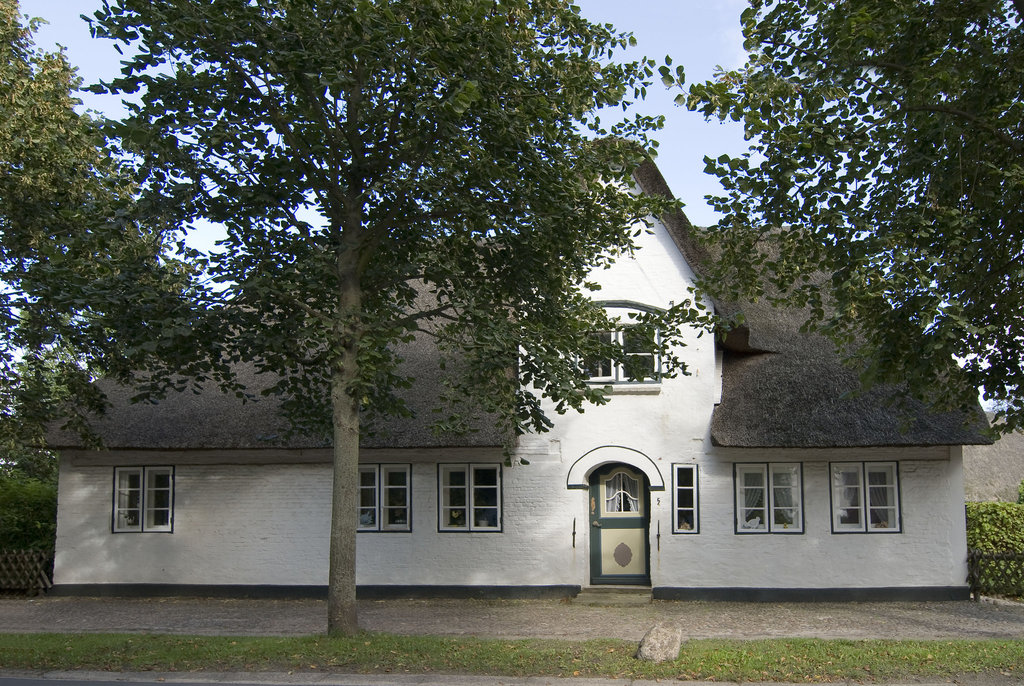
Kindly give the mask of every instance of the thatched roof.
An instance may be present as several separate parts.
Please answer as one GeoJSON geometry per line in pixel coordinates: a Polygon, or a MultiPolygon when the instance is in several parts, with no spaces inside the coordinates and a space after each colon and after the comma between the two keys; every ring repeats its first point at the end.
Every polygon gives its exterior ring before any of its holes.
{"type": "MultiPolygon", "coordinates": [[[[905,400],[893,388],[876,388],[862,394],[856,373],[843,364],[832,343],[822,337],[799,331],[807,316],[802,311],[781,309],[762,303],[730,303],[712,298],[718,313],[731,316],[742,312],[743,324],[725,333],[720,345],[724,348],[722,400],[713,413],[711,432],[712,444],[724,447],[762,448],[775,447],[817,448],[985,444],[991,441],[980,433],[986,422],[979,406],[975,416],[967,418],[958,413],[933,413],[917,401],[905,400]]],[[[681,211],[661,218],[689,265],[700,277],[712,256],[693,240],[693,227],[681,211]]],[[[657,167],[650,162],[642,167],[637,177],[643,191],[673,197],[657,167]]]]}
{"type": "MultiPolygon", "coordinates": [[[[107,449],[221,449],[306,448],[329,447],[330,441],[322,437],[287,436],[279,398],[259,396],[260,391],[271,385],[247,366],[235,370],[238,379],[257,400],[245,402],[210,385],[200,393],[176,392],[157,403],[131,403],[133,391],[123,386],[108,384],[104,387],[111,405],[107,413],[91,425],[107,449]]],[[[420,334],[413,343],[403,346],[400,372],[416,379],[415,386],[402,396],[415,417],[390,420],[385,428],[362,438],[361,445],[366,448],[496,447],[502,446],[502,438],[491,418],[479,417],[471,432],[461,435],[436,435],[429,429],[436,416],[431,410],[438,406],[444,371],[440,370],[438,349],[428,337],[420,334]]],[[[82,441],[77,434],[52,430],[47,441],[53,449],[81,447],[82,441]]]]}
{"type": "Polygon", "coordinates": [[[993,501],[1016,502],[1019,495],[1019,487],[1024,479],[1024,432],[1013,432],[1002,435],[993,445],[970,446],[964,447],[964,478],[966,499],[972,501],[993,501]]]}

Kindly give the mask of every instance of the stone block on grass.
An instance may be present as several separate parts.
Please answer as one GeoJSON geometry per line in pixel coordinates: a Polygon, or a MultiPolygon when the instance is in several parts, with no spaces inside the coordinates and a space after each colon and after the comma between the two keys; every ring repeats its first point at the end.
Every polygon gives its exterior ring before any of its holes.
{"type": "Polygon", "coordinates": [[[682,634],[680,629],[669,624],[659,623],[647,631],[640,643],[636,655],[637,659],[658,663],[678,659],[682,641],[682,634]]]}

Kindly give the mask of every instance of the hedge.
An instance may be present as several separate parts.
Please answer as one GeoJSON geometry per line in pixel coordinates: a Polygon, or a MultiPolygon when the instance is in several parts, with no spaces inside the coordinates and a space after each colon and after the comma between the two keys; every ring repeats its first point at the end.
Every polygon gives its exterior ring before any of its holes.
{"type": "Polygon", "coordinates": [[[57,488],[55,483],[29,478],[0,478],[0,549],[34,549],[53,552],[55,542],[57,495],[57,488]]]}
{"type": "Polygon", "coordinates": [[[1004,502],[968,502],[966,506],[967,520],[967,544],[969,549],[987,552],[1024,552],[1024,505],[1004,502]]]}

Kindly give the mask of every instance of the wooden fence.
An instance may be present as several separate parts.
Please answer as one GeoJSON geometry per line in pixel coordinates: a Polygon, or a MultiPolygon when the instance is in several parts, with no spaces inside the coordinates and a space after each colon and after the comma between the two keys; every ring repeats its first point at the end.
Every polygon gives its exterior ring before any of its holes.
{"type": "Polygon", "coordinates": [[[986,552],[975,550],[968,550],[968,582],[974,598],[978,599],[981,594],[1017,597],[1024,597],[1024,552],[986,552]]]}
{"type": "Polygon", "coordinates": [[[0,550],[0,593],[11,594],[38,595],[52,587],[53,554],[47,551],[33,550],[0,550]]]}

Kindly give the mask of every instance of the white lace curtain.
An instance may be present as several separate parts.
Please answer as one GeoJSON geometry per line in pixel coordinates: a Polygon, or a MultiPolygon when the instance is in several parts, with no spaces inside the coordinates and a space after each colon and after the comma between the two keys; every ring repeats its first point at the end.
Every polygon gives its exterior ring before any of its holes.
{"type": "Polygon", "coordinates": [[[639,512],[639,481],[630,477],[624,473],[617,473],[606,484],[606,512],[639,512]]]}

